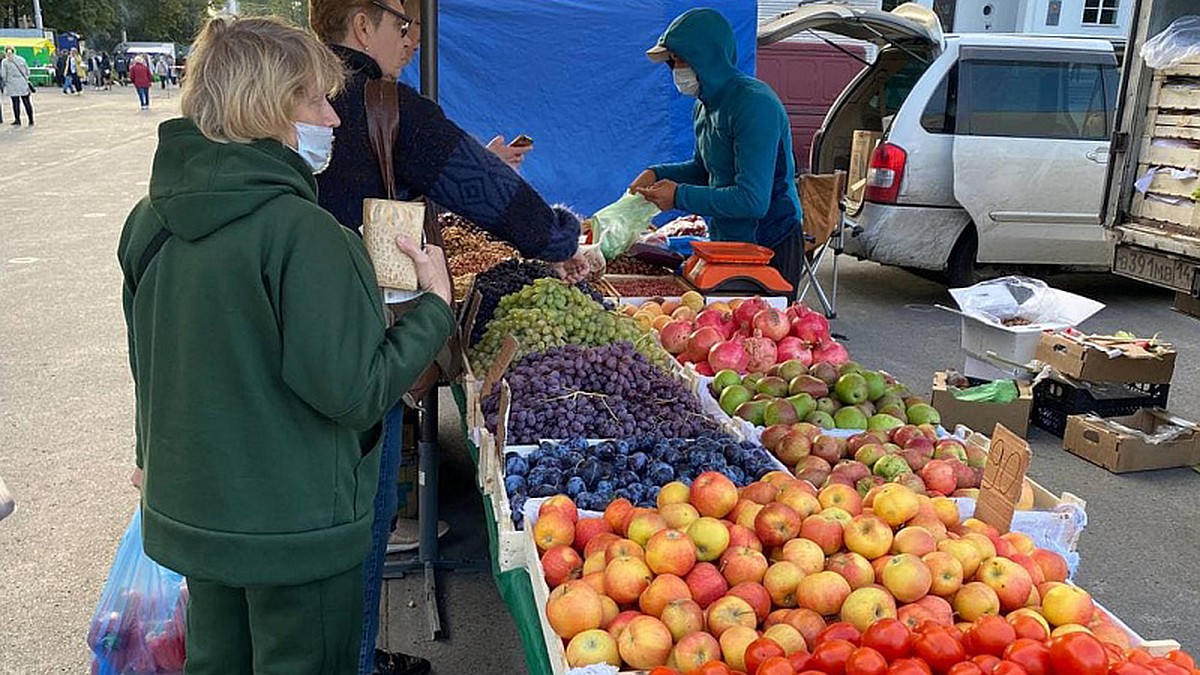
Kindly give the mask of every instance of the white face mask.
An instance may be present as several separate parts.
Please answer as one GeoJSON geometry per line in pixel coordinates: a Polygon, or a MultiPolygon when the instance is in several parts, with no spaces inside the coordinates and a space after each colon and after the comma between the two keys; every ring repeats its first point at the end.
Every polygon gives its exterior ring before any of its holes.
{"type": "Polygon", "coordinates": [[[675,86],[680,93],[686,96],[694,97],[698,96],[700,85],[698,78],[694,70],[690,67],[679,66],[671,70],[675,86]]]}
{"type": "Polygon", "coordinates": [[[327,168],[331,160],[333,137],[333,127],[294,122],[294,127],[296,132],[297,146],[295,150],[310,167],[314,174],[319,174],[327,168]]]}

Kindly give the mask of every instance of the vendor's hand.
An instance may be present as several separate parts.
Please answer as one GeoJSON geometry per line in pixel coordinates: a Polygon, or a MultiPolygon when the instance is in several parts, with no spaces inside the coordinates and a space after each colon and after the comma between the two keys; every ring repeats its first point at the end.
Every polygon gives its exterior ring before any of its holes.
{"type": "Polygon", "coordinates": [[[423,248],[408,238],[400,236],[395,240],[398,248],[412,259],[415,265],[419,289],[436,295],[445,301],[448,305],[452,304],[452,286],[448,274],[444,253],[440,247],[428,245],[423,248]]]}
{"type": "Polygon", "coordinates": [[[130,477],[131,485],[138,489],[140,491],[142,487],[143,477],[143,469],[135,467],[130,477]]]}
{"type": "Polygon", "coordinates": [[[662,180],[656,182],[649,186],[637,189],[635,192],[654,204],[662,211],[669,211],[675,209],[675,200],[678,184],[673,181],[667,180],[662,180]]]}
{"type": "Polygon", "coordinates": [[[506,140],[503,136],[495,136],[486,146],[486,148],[515,170],[519,170],[524,160],[524,156],[533,150],[533,145],[519,147],[514,147],[507,145],[506,140]]]}
{"type": "Polygon", "coordinates": [[[632,195],[642,188],[648,187],[655,183],[657,177],[654,171],[650,169],[646,169],[638,175],[629,187],[629,191],[632,195]]]}

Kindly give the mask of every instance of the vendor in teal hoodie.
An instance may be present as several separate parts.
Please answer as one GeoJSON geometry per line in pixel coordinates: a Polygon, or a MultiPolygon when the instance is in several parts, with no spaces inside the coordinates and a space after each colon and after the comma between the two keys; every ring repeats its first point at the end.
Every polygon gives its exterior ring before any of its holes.
{"type": "Polygon", "coordinates": [[[215,18],[204,28],[193,49],[181,104],[184,117],[161,124],[148,195],[129,214],[117,252],[124,277],[124,307],[136,403],[136,462],[141,472],[144,548],[149,557],[186,576],[189,590],[186,675],[347,674],[356,673],[362,618],[363,561],[368,551],[379,467],[380,424],[456,328],[449,306],[450,285],[440,251],[399,240],[396,245],[414,261],[423,295],[395,325],[387,323],[373,266],[361,240],[318,205],[314,175],[329,163],[333,128],[341,122],[325,97],[341,84],[344,69],[336,56],[307,33],[274,20],[215,18]]]}
{"type": "Polygon", "coordinates": [[[776,250],[772,262],[794,285],[799,275],[801,210],[797,192],[790,124],[783,104],[768,85],[737,70],[736,40],[730,24],[716,9],[691,9],[675,19],[647,54],[652,61],[667,63],[680,94],[697,98],[693,111],[696,141],[693,157],[685,162],[654,165],[642,172],[629,187],[664,210],[678,209],[706,217],[712,240],[756,243],[776,250]]]}

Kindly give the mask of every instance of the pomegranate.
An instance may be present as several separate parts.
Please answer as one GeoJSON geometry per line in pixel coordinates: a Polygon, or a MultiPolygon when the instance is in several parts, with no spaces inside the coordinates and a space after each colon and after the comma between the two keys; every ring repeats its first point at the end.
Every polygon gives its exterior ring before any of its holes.
{"type": "Polygon", "coordinates": [[[790,326],[784,314],[769,307],[756,313],[752,320],[752,327],[764,336],[777,342],[788,335],[790,326]]]}
{"type": "Polygon", "coordinates": [[[841,365],[849,360],[849,354],[845,347],[831,339],[819,345],[813,349],[812,355],[814,363],[829,363],[833,365],[841,365]]]}
{"type": "Polygon", "coordinates": [[[690,334],[694,331],[691,322],[679,320],[672,321],[662,328],[660,332],[660,339],[664,348],[670,353],[674,355],[684,353],[688,346],[690,334]]]}
{"type": "Polygon", "coordinates": [[[747,367],[750,372],[763,373],[777,363],[777,350],[775,342],[769,338],[758,336],[745,339],[744,346],[749,358],[747,367]]]}
{"type": "Polygon", "coordinates": [[[830,336],[828,320],[821,314],[814,311],[792,321],[792,334],[810,345],[817,345],[829,340],[830,336]]]}
{"type": "Polygon", "coordinates": [[[710,350],[708,357],[708,363],[714,371],[729,369],[742,373],[746,372],[750,358],[740,339],[718,342],[710,350]]]}
{"type": "Polygon", "coordinates": [[[696,372],[700,375],[707,377],[711,377],[715,376],[715,372],[711,366],[706,362],[697,362],[695,365],[696,372]]]}
{"type": "Polygon", "coordinates": [[[796,319],[801,318],[812,311],[805,305],[801,303],[795,303],[787,308],[786,313],[787,320],[791,323],[796,319]]]}
{"type": "Polygon", "coordinates": [[[756,314],[761,311],[769,307],[761,297],[755,297],[742,302],[734,311],[734,317],[739,327],[746,327],[751,325],[756,314]]]}
{"type": "Polygon", "coordinates": [[[793,336],[787,336],[778,341],[777,346],[777,358],[780,363],[791,360],[797,360],[804,364],[806,367],[811,365],[813,361],[813,356],[811,351],[801,339],[793,336]]]}
{"type": "Polygon", "coordinates": [[[714,345],[722,340],[722,336],[717,329],[710,327],[702,327],[693,332],[688,339],[688,344],[685,353],[690,361],[696,362],[701,361],[705,361],[710,350],[714,345]]]}
{"type": "Polygon", "coordinates": [[[712,309],[707,309],[700,312],[697,316],[695,324],[696,328],[707,327],[705,326],[716,328],[721,334],[724,339],[728,339],[733,336],[737,329],[737,324],[733,317],[732,312],[712,309]]]}

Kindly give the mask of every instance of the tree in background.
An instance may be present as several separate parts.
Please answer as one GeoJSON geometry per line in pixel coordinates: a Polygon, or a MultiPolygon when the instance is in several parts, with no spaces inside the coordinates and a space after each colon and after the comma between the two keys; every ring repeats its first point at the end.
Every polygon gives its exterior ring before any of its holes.
{"type": "Polygon", "coordinates": [[[300,27],[308,28],[308,0],[239,0],[239,11],[242,16],[268,16],[273,15],[284,19],[300,27]]]}
{"type": "MultiPolygon", "coordinates": [[[[85,37],[90,47],[98,49],[111,49],[121,38],[122,29],[126,32],[130,40],[161,41],[190,43],[203,22],[211,13],[213,6],[211,0],[51,0],[42,2],[44,26],[59,33],[73,31],[85,37]]],[[[19,18],[33,16],[32,0],[0,0],[0,26],[16,26],[19,18]]],[[[283,6],[289,4],[280,0],[266,0],[283,6]]],[[[306,5],[303,9],[306,19],[306,5]]]]}

